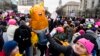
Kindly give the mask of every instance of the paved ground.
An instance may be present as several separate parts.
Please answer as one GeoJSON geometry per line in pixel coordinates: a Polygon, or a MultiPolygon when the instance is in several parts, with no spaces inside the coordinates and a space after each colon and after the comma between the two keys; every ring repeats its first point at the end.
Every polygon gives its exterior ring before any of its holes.
{"type": "Polygon", "coordinates": [[[38,53],[34,56],[40,56],[40,52],[37,48],[37,52],[35,53],[38,53]]]}
{"type": "MultiPolygon", "coordinates": [[[[40,56],[40,50],[37,49],[37,54],[34,56],[40,56]]],[[[45,56],[45,55],[44,54],[44,56],[45,56]]]]}

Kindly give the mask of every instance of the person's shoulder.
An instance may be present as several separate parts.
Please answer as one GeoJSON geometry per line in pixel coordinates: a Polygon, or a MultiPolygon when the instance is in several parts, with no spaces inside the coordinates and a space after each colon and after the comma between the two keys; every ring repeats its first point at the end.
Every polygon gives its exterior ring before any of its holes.
{"type": "Polygon", "coordinates": [[[67,45],[66,54],[71,54],[71,53],[73,50],[72,46],[70,44],[68,47],[67,45]]]}

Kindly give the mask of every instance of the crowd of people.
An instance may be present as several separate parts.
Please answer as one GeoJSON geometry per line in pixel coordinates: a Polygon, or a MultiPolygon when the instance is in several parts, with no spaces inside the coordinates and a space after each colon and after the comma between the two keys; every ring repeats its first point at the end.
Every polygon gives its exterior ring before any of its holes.
{"type": "Polygon", "coordinates": [[[40,56],[44,56],[42,55],[49,56],[100,56],[100,24],[100,19],[94,18],[86,18],[78,17],[80,18],[73,17],[69,17],[57,16],[56,19],[50,18],[50,16],[48,16],[48,22],[49,24],[48,29],[44,30],[45,31],[38,32],[38,33],[32,30],[29,24],[31,18],[28,13],[27,15],[25,14],[10,12],[0,12],[0,56],[35,56],[37,53],[37,49],[39,49],[41,53],[40,56]]]}

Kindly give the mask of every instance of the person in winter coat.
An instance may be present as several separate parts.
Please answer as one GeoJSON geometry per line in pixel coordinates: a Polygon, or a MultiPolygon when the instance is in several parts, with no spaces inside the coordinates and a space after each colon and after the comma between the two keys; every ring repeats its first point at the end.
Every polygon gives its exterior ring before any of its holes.
{"type": "Polygon", "coordinates": [[[2,29],[4,33],[6,30],[7,23],[4,19],[3,17],[0,21],[0,26],[2,29]]]}
{"type": "Polygon", "coordinates": [[[85,33],[85,31],[84,30],[80,30],[80,31],[74,34],[71,41],[71,44],[73,44],[73,42],[78,36],[86,34],[85,33]]]}
{"type": "Polygon", "coordinates": [[[81,25],[77,26],[75,32],[79,32],[81,30],[85,30],[83,26],[83,24],[79,24],[81,25]]]}
{"type": "Polygon", "coordinates": [[[25,21],[21,21],[20,24],[19,28],[18,28],[15,30],[14,39],[18,44],[20,53],[23,54],[27,55],[25,56],[30,56],[30,51],[29,51],[32,44],[31,41],[31,30],[25,23],[25,21]]]}
{"type": "Polygon", "coordinates": [[[4,54],[4,52],[2,51],[4,43],[3,35],[3,31],[0,27],[0,56],[3,56],[4,54]]]}
{"type": "Polygon", "coordinates": [[[9,25],[7,29],[7,33],[8,41],[9,41],[13,40],[15,31],[18,27],[16,24],[17,24],[15,19],[11,19],[8,21],[8,25],[9,25]]]}
{"type": "Polygon", "coordinates": [[[23,55],[19,53],[19,50],[18,45],[16,41],[9,41],[4,44],[3,49],[5,56],[21,56],[23,55]]]}
{"type": "Polygon", "coordinates": [[[46,52],[47,46],[46,45],[48,41],[46,35],[45,36],[46,31],[41,31],[43,32],[37,33],[39,39],[38,43],[38,47],[41,53],[40,56],[42,56],[47,53],[46,52]]]}
{"type": "MultiPolygon", "coordinates": [[[[74,45],[70,46],[71,45],[67,46],[63,46],[59,44],[52,38],[51,39],[51,35],[49,34],[47,34],[47,37],[49,41],[56,50],[63,52],[65,56],[92,56],[92,51],[94,47],[95,44],[90,41],[89,39],[83,38],[78,39],[76,43],[74,45]]],[[[80,35],[80,37],[81,37],[81,36],[80,35]]]]}
{"type": "Polygon", "coordinates": [[[98,38],[97,37],[96,33],[92,30],[88,30],[87,29],[86,34],[88,34],[94,37],[94,38],[98,38]]]}
{"type": "Polygon", "coordinates": [[[74,30],[71,24],[70,25],[65,27],[65,34],[67,34],[67,38],[69,43],[71,42],[74,31],[74,30]]]}
{"type": "Polygon", "coordinates": [[[4,45],[3,35],[3,31],[0,27],[0,51],[2,51],[3,43],[4,45]]]}
{"type": "Polygon", "coordinates": [[[97,31],[97,36],[96,41],[98,45],[97,56],[100,56],[100,26],[97,31]]]}
{"type": "Polygon", "coordinates": [[[76,41],[82,38],[84,38],[88,39],[93,43],[95,44],[93,50],[92,54],[94,55],[92,56],[96,55],[96,53],[98,46],[96,40],[96,38],[92,35],[87,33],[83,34],[85,35],[79,36],[72,42],[74,43],[78,42],[76,41]]]}
{"type": "MultiPolygon", "coordinates": [[[[59,44],[65,46],[69,45],[69,44],[66,39],[67,37],[65,33],[64,32],[64,28],[60,26],[61,27],[58,27],[56,28],[57,32],[53,37],[54,40],[59,44]]],[[[49,56],[59,56],[64,54],[62,53],[59,51],[58,51],[52,47],[51,43],[49,46],[49,51],[51,55],[49,56]]]]}

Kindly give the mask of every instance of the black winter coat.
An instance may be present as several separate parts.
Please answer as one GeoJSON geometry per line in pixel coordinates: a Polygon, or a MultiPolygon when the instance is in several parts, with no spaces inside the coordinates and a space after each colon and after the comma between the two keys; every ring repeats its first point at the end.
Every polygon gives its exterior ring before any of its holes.
{"type": "Polygon", "coordinates": [[[61,52],[64,53],[64,56],[79,56],[79,55],[75,53],[72,47],[73,46],[68,46],[66,47],[59,44],[52,38],[51,39],[50,35],[47,35],[47,37],[49,41],[53,48],[57,49],[56,50],[61,52]]]}
{"type": "Polygon", "coordinates": [[[19,48],[21,45],[21,47],[26,48],[31,46],[31,31],[29,27],[25,25],[21,25],[18,29],[15,30],[14,39],[18,44],[19,48]],[[26,32],[21,32],[24,30],[28,31],[26,32]]]}

